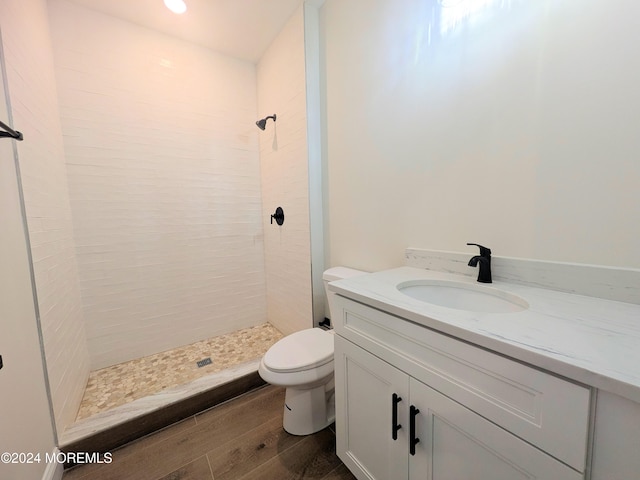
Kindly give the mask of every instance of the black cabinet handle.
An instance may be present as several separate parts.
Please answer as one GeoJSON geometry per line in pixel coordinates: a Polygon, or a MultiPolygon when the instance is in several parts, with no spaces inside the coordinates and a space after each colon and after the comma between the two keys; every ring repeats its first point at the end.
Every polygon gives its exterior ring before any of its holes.
{"type": "Polygon", "coordinates": [[[397,441],[398,436],[397,432],[403,427],[398,423],[398,403],[402,401],[402,398],[395,393],[393,393],[392,398],[392,439],[397,441]]]}
{"type": "Polygon", "coordinates": [[[413,456],[416,452],[415,446],[420,442],[420,439],[416,437],[416,433],[415,418],[421,411],[411,404],[410,409],[410,431],[409,435],[410,439],[409,438],[410,446],[410,454],[413,456]]]}

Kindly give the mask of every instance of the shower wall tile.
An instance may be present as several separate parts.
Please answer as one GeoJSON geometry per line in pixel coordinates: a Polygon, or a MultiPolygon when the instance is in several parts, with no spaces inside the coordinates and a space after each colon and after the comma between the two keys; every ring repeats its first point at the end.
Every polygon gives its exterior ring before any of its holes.
{"type": "Polygon", "coordinates": [[[59,98],[81,289],[92,370],[266,322],[266,309],[258,132],[256,128],[256,66],[85,8],[65,0],[49,1],[59,98]]]}
{"type": "Polygon", "coordinates": [[[89,356],[87,351],[72,225],[72,215],[69,199],[65,160],[54,73],[54,63],[45,1],[33,0],[2,1],[2,18],[2,32],[8,84],[14,123],[24,135],[24,141],[17,143],[18,154],[33,264],[34,277],[53,408],[57,430],[62,431],[66,425],[73,423],[89,373],[89,356]]]}
{"type": "Polygon", "coordinates": [[[258,83],[258,104],[259,118],[277,113],[276,123],[269,121],[266,130],[260,133],[260,149],[263,207],[263,226],[265,234],[265,264],[267,283],[268,320],[282,332],[288,334],[313,326],[309,216],[309,192],[308,169],[303,7],[299,7],[262,57],[257,67],[258,83]],[[270,224],[270,216],[279,205],[284,209],[285,220],[283,225],[270,224]]]}

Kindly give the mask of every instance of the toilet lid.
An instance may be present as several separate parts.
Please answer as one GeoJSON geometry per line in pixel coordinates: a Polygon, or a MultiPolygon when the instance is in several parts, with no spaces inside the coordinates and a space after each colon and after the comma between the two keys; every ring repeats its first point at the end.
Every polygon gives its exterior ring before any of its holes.
{"type": "Polygon", "coordinates": [[[268,350],[264,356],[264,364],[270,370],[278,372],[293,372],[303,370],[307,370],[327,363],[333,360],[334,348],[334,340],[333,335],[319,328],[311,328],[294,333],[285,337],[277,342],[268,350]]]}

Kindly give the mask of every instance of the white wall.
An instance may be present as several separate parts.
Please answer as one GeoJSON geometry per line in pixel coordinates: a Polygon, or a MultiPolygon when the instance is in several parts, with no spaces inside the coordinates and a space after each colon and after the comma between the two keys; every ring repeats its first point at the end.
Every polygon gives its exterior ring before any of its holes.
{"type": "Polygon", "coordinates": [[[45,0],[2,0],[1,22],[6,60],[8,82],[15,125],[24,133],[25,140],[17,144],[23,186],[42,333],[47,357],[47,367],[52,399],[58,430],[74,421],[89,371],[89,366],[78,282],[66,173],[53,67],[53,58],[45,0]]]}
{"type": "Polygon", "coordinates": [[[326,77],[330,265],[342,264],[373,270],[402,265],[404,249],[408,246],[475,253],[465,242],[485,243],[496,255],[640,268],[637,245],[640,234],[640,160],[640,137],[637,133],[637,116],[640,109],[640,60],[631,47],[640,42],[640,4],[632,0],[479,1],[454,2],[459,6],[486,7],[450,23],[456,10],[442,8],[437,0],[327,0],[321,11],[326,77]],[[445,33],[438,33],[445,24],[456,26],[445,33]]]}
{"type": "MultiPolygon", "coordinates": [[[[39,452],[42,457],[53,451],[55,443],[45,385],[27,249],[20,199],[19,186],[14,158],[13,140],[0,139],[0,239],[0,326],[0,352],[4,365],[0,372],[0,452],[39,452]]],[[[42,478],[46,465],[37,463],[25,464],[13,464],[0,462],[0,479],[11,479],[36,480],[42,478]]],[[[5,100],[3,61],[1,53],[6,23],[0,17],[0,101],[0,120],[8,124],[10,117],[5,100]]],[[[6,0],[1,0],[0,7],[3,13],[9,8],[6,0]]]]}
{"type": "Polygon", "coordinates": [[[61,0],[49,1],[58,87],[83,302],[92,368],[99,368],[264,322],[266,313],[257,128],[254,124],[256,117],[256,85],[255,66],[61,0]]]}
{"type": "Polygon", "coordinates": [[[262,217],[265,239],[265,263],[267,283],[268,320],[283,333],[288,334],[313,326],[311,284],[311,263],[309,221],[309,199],[305,75],[303,7],[300,7],[294,14],[262,57],[257,67],[258,85],[258,119],[276,113],[277,119],[275,124],[269,119],[265,131],[259,131],[263,208],[262,217]],[[279,205],[284,209],[285,220],[283,225],[270,224],[270,216],[279,205]]]}

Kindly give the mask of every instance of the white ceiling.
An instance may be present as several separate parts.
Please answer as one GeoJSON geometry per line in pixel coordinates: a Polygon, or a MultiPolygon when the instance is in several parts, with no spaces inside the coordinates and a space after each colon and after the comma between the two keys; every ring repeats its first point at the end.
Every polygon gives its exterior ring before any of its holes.
{"type": "Polygon", "coordinates": [[[212,49],[250,62],[257,62],[281,29],[303,0],[184,0],[187,5],[187,12],[181,15],[174,14],[167,9],[162,0],[71,0],[76,3],[102,12],[212,49]]]}

